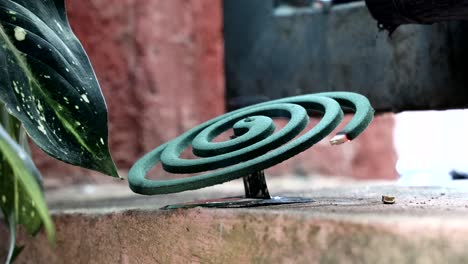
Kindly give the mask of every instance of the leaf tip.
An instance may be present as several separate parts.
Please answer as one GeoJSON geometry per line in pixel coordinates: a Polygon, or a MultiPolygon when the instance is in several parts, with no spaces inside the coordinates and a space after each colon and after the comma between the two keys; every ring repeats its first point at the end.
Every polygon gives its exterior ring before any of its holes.
{"type": "Polygon", "coordinates": [[[102,163],[100,167],[100,171],[105,174],[123,180],[123,179],[119,174],[117,170],[117,168],[112,158],[109,158],[102,163]]]}

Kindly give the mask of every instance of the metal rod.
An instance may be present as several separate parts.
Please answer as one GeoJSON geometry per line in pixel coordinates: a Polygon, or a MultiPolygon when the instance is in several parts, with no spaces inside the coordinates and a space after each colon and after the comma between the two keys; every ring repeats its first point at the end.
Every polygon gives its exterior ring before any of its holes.
{"type": "Polygon", "coordinates": [[[244,186],[245,190],[245,197],[248,198],[266,199],[270,199],[271,197],[269,193],[265,178],[264,172],[262,171],[258,171],[243,177],[244,186]]]}
{"type": "MultiPolygon", "coordinates": [[[[266,199],[271,199],[263,170],[259,171],[257,171],[248,175],[243,177],[244,186],[245,192],[245,198],[266,199]]],[[[231,139],[237,138],[236,137],[236,135],[231,135],[231,139]]]]}

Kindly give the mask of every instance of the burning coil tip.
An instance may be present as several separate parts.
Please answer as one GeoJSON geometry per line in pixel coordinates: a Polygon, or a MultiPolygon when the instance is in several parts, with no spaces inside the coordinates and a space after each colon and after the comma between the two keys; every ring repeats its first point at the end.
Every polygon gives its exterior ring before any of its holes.
{"type": "Polygon", "coordinates": [[[336,135],[329,141],[331,145],[339,145],[347,142],[350,141],[345,134],[338,134],[336,135]]]}

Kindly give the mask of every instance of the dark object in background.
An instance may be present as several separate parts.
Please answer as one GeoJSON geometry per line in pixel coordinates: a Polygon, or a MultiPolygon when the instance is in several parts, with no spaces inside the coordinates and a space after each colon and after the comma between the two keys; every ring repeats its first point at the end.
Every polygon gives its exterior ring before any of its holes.
{"type": "Polygon", "coordinates": [[[449,172],[450,176],[451,174],[452,180],[467,180],[468,178],[468,173],[456,171],[457,170],[453,170],[449,172]]]}
{"type": "Polygon", "coordinates": [[[274,5],[274,0],[223,0],[225,52],[226,105],[241,103],[236,97],[257,96],[267,96],[274,99],[303,94],[337,90],[352,91],[366,95],[378,112],[398,112],[412,110],[439,110],[464,108],[468,107],[468,27],[468,21],[452,21],[448,23],[438,23],[432,26],[409,26],[400,31],[392,42],[385,34],[378,34],[376,22],[363,1],[349,4],[333,6],[329,13],[315,12],[309,8],[287,8],[289,13],[277,13],[283,9],[274,5]]]}
{"type": "Polygon", "coordinates": [[[310,6],[313,4],[314,0],[275,0],[274,3],[275,6],[283,5],[287,5],[297,7],[305,7],[310,6]]]}
{"type": "Polygon", "coordinates": [[[248,106],[268,101],[270,100],[270,98],[266,96],[260,95],[252,95],[250,96],[239,96],[228,100],[227,105],[227,111],[230,111],[242,108],[248,106]]]}
{"type": "Polygon", "coordinates": [[[468,20],[468,0],[425,0],[421,1],[407,0],[365,0],[367,6],[371,14],[378,22],[379,28],[388,30],[392,33],[399,25],[406,24],[431,24],[437,22],[456,20],[468,20]]]}
{"type": "Polygon", "coordinates": [[[274,4],[275,6],[286,5],[293,7],[311,7],[318,2],[330,2],[330,5],[335,5],[347,3],[361,1],[359,0],[274,0],[274,4]]]}

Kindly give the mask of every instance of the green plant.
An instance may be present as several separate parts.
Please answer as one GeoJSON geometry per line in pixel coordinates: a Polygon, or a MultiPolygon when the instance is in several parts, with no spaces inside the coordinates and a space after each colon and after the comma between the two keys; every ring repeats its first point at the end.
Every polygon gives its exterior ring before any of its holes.
{"type": "Polygon", "coordinates": [[[50,241],[54,241],[54,228],[41,190],[41,176],[25,149],[27,145],[26,132],[35,144],[52,157],[71,164],[94,170],[113,176],[118,177],[117,171],[109,152],[108,143],[107,108],[97,80],[84,49],[72,31],[67,19],[64,0],[1,0],[0,5],[0,99],[2,103],[0,135],[0,154],[2,158],[0,165],[0,206],[10,231],[10,251],[7,262],[22,248],[14,246],[17,226],[22,224],[30,234],[35,234],[43,223],[48,234],[50,241]]]}

